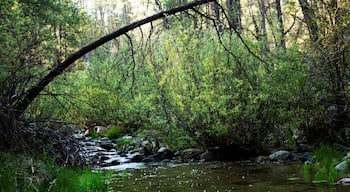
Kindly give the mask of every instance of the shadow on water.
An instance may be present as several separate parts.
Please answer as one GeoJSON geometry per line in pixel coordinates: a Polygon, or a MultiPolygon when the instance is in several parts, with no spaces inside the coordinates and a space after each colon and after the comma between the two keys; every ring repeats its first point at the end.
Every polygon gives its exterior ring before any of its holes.
{"type": "Polygon", "coordinates": [[[165,192],[183,192],[187,191],[196,192],[228,192],[232,191],[243,192],[304,192],[325,192],[332,191],[341,192],[350,191],[350,187],[346,187],[338,185],[318,184],[313,184],[309,179],[304,179],[301,170],[301,164],[273,164],[225,163],[207,163],[203,164],[169,165],[168,166],[152,167],[136,170],[127,170],[117,174],[113,183],[113,191],[129,192],[136,191],[165,192]]]}

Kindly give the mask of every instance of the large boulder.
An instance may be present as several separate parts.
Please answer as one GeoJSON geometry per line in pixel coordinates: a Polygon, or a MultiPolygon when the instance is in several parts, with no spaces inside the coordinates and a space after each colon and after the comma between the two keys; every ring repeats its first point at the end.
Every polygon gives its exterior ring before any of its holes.
{"type": "Polygon", "coordinates": [[[291,153],[288,151],[282,150],[278,150],[280,151],[277,151],[273,153],[270,156],[269,154],[269,159],[272,160],[279,161],[283,161],[288,159],[291,153]]]}
{"type": "Polygon", "coordinates": [[[138,152],[134,152],[136,153],[129,154],[127,158],[130,159],[131,162],[141,162],[143,158],[143,156],[138,152]]]}
{"type": "Polygon", "coordinates": [[[350,163],[350,152],[348,152],[346,156],[345,156],[343,161],[339,163],[335,166],[335,169],[342,173],[346,172],[347,169],[348,171],[348,167],[350,163]]]}
{"type": "Polygon", "coordinates": [[[348,169],[348,165],[350,162],[347,160],[345,160],[341,162],[336,165],[335,168],[337,170],[340,172],[344,172],[348,169]]]}
{"type": "Polygon", "coordinates": [[[74,138],[80,140],[84,140],[85,139],[85,135],[82,133],[74,133],[73,136],[74,138]]]}
{"type": "Polygon", "coordinates": [[[155,141],[153,141],[145,140],[141,142],[141,147],[143,148],[145,155],[150,155],[156,152],[157,152],[157,151],[159,148],[159,143],[155,141]]]}
{"type": "Polygon", "coordinates": [[[100,147],[105,149],[109,150],[114,148],[114,146],[111,140],[107,138],[102,138],[101,140],[100,138],[99,145],[100,147]]]}
{"type": "Polygon", "coordinates": [[[349,186],[350,184],[350,178],[343,178],[339,180],[335,183],[340,184],[345,186],[349,186]]]}

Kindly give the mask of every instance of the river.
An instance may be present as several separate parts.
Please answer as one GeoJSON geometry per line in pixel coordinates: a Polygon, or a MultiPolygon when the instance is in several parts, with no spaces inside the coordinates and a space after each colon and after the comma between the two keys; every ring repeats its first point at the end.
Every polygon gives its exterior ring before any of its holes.
{"type": "Polygon", "coordinates": [[[332,191],[341,192],[350,191],[350,187],[338,185],[320,184],[316,184],[312,183],[312,177],[308,174],[303,174],[300,163],[284,164],[267,164],[245,163],[228,163],[216,162],[212,163],[180,164],[178,165],[171,164],[167,165],[146,167],[142,166],[137,169],[128,169],[116,172],[112,185],[112,191],[121,192],[143,191],[152,192],[184,192],[188,191],[193,192],[228,192],[232,191],[239,192],[304,192],[321,192],[332,191]]]}

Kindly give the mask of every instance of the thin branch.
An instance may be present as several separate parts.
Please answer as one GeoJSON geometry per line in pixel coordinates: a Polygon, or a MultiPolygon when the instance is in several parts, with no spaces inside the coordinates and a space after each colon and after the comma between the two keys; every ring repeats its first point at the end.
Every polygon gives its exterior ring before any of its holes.
{"type": "MultiPolygon", "coordinates": [[[[234,32],[235,32],[237,36],[240,40],[251,55],[252,55],[264,64],[265,68],[268,71],[266,72],[270,72],[269,68],[270,64],[265,60],[263,59],[253,52],[245,41],[242,36],[237,29],[236,29],[232,26],[230,25],[233,25],[229,22],[228,22],[230,27],[231,28],[232,28],[234,32]]],[[[229,21],[229,17],[228,16],[224,10],[226,10],[221,6],[223,5],[219,4],[218,5],[222,11],[226,19],[227,20],[229,21]]]]}
{"type": "Polygon", "coordinates": [[[297,16],[296,15],[292,15],[293,19],[293,21],[289,28],[285,31],[284,30],[284,35],[288,34],[294,26],[295,25],[297,16]]]}
{"type": "Polygon", "coordinates": [[[75,52],[69,56],[66,60],[59,64],[53,69],[36,84],[32,87],[25,93],[22,96],[18,101],[14,101],[12,104],[16,110],[17,115],[21,115],[25,111],[29,105],[40,93],[53,79],[60,75],[71,65],[86,54],[108,42],[138,27],[156,20],[190,9],[194,7],[214,1],[215,0],[198,0],[191,3],[171,9],[167,11],[163,11],[161,12],[141,20],[137,21],[105,36],[97,40],[75,52]]]}
{"type": "Polygon", "coordinates": [[[136,80],[135,73],[136,63],[135,58],[134,47],[133,42],[131,37],[126,33],[125,35],[128,39],[130,44],[131,49],[132,65],[132,84],[130,88],[131,95],[133,96],[133,90],[132,92],[134,85],[135,87],[135,78],[136,80]]]}

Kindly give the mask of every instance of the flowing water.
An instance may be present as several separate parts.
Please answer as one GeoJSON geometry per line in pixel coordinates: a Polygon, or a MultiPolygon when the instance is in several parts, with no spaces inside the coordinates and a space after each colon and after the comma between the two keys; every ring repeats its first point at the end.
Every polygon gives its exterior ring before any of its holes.
{"type": "Polygon", "coordinates": [[[113,191],[119,192],[131,192],[135,191],[160,192],[228,192],[232,191],[237,192],[303,192],[305,191],[310,192],[324,192],[328,191],[345,192],[350,191],[350,187],[338,185],[320,184],[313,184],[309,174],[303,174],[301,170],[301,164],[264,164],[242,163],[225,163],[219,162],[215,163],[189,164],[171,165],[173,164],[150,167],[138,166],[139,169],[126,169],[117,173],[112,184],[113,191]]]}

